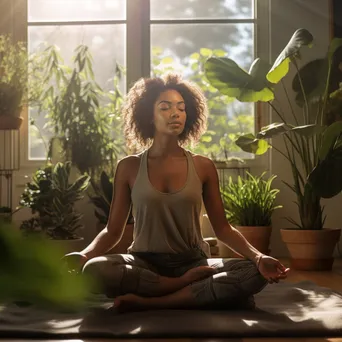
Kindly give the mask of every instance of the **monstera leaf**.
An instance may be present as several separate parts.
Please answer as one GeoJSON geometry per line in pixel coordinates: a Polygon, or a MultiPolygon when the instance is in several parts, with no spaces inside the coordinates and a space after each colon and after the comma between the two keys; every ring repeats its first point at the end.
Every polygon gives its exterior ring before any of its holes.
{"type": "Polygon", "coordinates": [[[307,137],[315,135],[320,133],[324,130],[324,126],[316,125],[293,126],[288,124],[282,123],[274,123],[270,125],[265,127],[255,136],[252,134],[241,135],[235,142],[243,151],[260,155],[266,153],[269,148],[271,147],[265,139],[269,139],[274,137],[278,135],[286,134],[291,132],[299,135],[307,137]]]}
{"type": "Polygon", "coordinates": [[[236,99],[242,102],[253,102],[262,101],[266,102],[274,99],[274,94],[271,86],[266,79],[266,75],[270,67],[266,62],[258,58],[252,64],[248,73],[238,66],[239,65],[229,58],[223,57],[211,57],[204,63],[205,74],[210,84],[217,89],[223,94],[236,99]]]}
{"type": "Polygon", "coordinates": [[[240,147],[243,151],[257,155],[261,155],[267,152],[267,150],[271,147],[265,139],[260,139],[256,137],[253,134],[249,133],[251,134],[242,135],[235,141],[236,145],[240,147]]]}
{"type": "Polygon", "coordinates": [[[324,160],[319,160],[317,166],[313,169],[308,178],[308,182],[312,187],[317,195],[323,198],[331,198],[339,194],[342,190],[342,148],[341,146],[338,148],[333,148],[329,151],[324,160]]]}
{"type": "Polygon", "coordinates": [[[301,46],[310,46],[313,40],[313,37],[310,32],[305,29],[297,29],[286,46],[280,54],[274,63],[271,69],[266,76],[267,80],[272,83],[278,83],[288,72],[291,59],[298,56],[300,52],[301,46]]]}
{"type": "Polygon", "coordinates": [[[342,132],[342,122],[335,122],[326,128],[323,133],[319,151],[319,159],[317,164],[308,177],[308,181],[316,193],[318,195],[323,198],[331,198],[339,194],[342,190],[342,140],[341,136],[342,132]]]}
{"type": "Polygon", "coordinates": [[[323,96],[326,89],[326,83],[329,79],[334,78],[334,73],[331,73],[331,68],[336,51],[342,47],[342,38],[333,38],[330,44],[326,57],[321,59],[318,59],[311,61],[302,67],[296,75],[293,80],[292,85],[293,90],[297,93],[296,98],[297,105],[304,106],[304,98],[302,89],[300,83],[300,78],[307,100],[311,101],[319,98],[319,96],[323,96]]]}

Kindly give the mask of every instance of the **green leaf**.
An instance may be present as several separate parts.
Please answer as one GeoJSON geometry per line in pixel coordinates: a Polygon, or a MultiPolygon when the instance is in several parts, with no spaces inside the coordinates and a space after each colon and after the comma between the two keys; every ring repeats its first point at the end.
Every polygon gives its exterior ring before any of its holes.
{"type": "Polygon", "coordinates": [[[342,38],[338,38],[337,37],[333,38],[329,45],[328,54],[327,53],[327,58],[329,62],[330,65],[332,61],[334,55],[339,48],[342,47],[342,38]]]}
{"type": "Polygon", "coordinates": [[[170,64],[174,63],[174,61],[173,57],[169,57],[171,56],[162,58],[160,62],[163,64],[170,64]]]}
{"type": "Polygon", "coordinates": [[[220,58],[215,57],[211,57],[205,62],[204,66],[205,74],[212,86],[219,90],[222,94],[227,95],[233,97],[238,97],[241,93],[241,88],[251,79],[250,75],[243,70],[232,60],[224,57],[220,58]]]}
{"type": "Polygon", "coordinates": [[[305,29],[297,29],[286,46],[277,58],[273,65],[271,69],[268,73],[266,77],[271,83],[277,83],[287,74],[289,70],[289,66],[291,59],[297,57],[302,46],[310,46],[313,40],[313,37],[309,31],[305,29]]]}
{"type": "Polygon", "coordinates": [[[339,194],[342,190],[342,148],[338,148],[340,149],[330,151],[324,160],[320,160],[317,165],[312,171],[309,175],[308,179],[308,183],[312,186],[314,190],[317,195],[323,198],[331,198],[339,194]]]}
{"type": "Polygon", "coordinates": [[[326,158],[330,150],[332,149],[338,138],[341,135],[342,131],[342,122],[340,121],[332,124],[326,128],[323,134],[323,138],[320,146],[319,153],[319,159],[322,161],[326,158]]]}
{"type": "Polygon", "coordinates": [[[265,88],[265,86],[269,84],[268,83],[266,77],[265,77],[270,69],[271,66],[266,62],[259,58],[255,59],[250,68],[249,73],[251,75],[252,79],[249,84],[249,87],[254,90],[259,91],[265,88]]]}
{"type": "Polygon", "coordinates": [[[326,127],[324,126],[313,124],[309,124],[311,125],[306,125],[293,127],[291,131],[296,133],[302,136],[309,137],[318,134],[322,133],[326,127]]]}
{"type": "Polygon", "coordinates": [[[235,141],[236,145],[240,147],[243,151],[254,154],[259,155],[265,154],[270,147],[270,146],[266,140],[262,139],[256,139],[254,135],[250,133],[251,134],[242,135],[235,141]]]}
{"type": "Polygon", "coordinates": [[[210,57],[213,53],[214,52],[210,49],[206,48],[201,48],[200,50],[200,54],[205,57],[210,57]]]}
{"type": "Polygon", "coordinates": [[[201,141],[204,142],[211,142],[212,140],[212,136],[203,135],[201,138],[201,141]]]}
{"type": "Polygon", "coordinates": [[[200,54],[197,52],[193,53],[192,53],[189,58],[191,59],[198,60],[200,58],[200,54]]]}
{"type": "Polygon", "coordinates": [[[292,83],[292,89],[297,93],[295,100],[298,105],[302,107],[305,103],[303,93],[300,85],[299,78],[300,76],[305,94],[308,101],[316,100],[319,96],[323,94],[325,89],[325,83],[324,81],[327,77],[328,67],[327,63],[325,59],[318,59],[311,61],[303,66],[295,76],[292,83]]]}
{"type": "Polygon", "coordinates": [[[242,69],[231,59],[223,57],[211,57],[204,64],[205,75],[212,86],[219,90],[223,94],[235,98],[242,102],[271,101],[274,97],[273,91],[269,87],[268,83],[265,76],[268,69],[267,64],[259,59],[255,60],[250,69],[251,75],[246,72],[242,69]]]}
{"type": "Polygon", "coordinates": [[[257,134],[257,138],[264,138],[262,139],[270,138],[276,135],[282,134],[290,130],[291,128],[291,126],[287,124],[283,123],[274,123],[262,128],[262,130],[257,134]]]}
{"type": "Polygon", "coordinates": [[[214,49],[213,51],[213,55],[218,57],[222,57],[226,56],[227,52],[226,54],[226,51],[219,49],[214,49]]]}

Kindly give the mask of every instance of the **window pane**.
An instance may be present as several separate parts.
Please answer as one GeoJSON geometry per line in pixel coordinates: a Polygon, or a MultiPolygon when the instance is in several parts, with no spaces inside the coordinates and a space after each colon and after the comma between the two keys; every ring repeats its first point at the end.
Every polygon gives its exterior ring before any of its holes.
{"type": "Polygon", "coordinates": [[[208,129],[196,151],[216,159],[226,159],[230,157],[252,158],[252,156],[241,151],[234,143],[238,134],[254,132],[254,105],[231,100],[220,94],[208,84],[202,68],[204,61],[211,55],[226,56],[234,60],[242,67],[248,70],[253,60],[254,52],[254,45],[253,24],[231,24],[171,25],[157,24],[152,26],[151,36],[152,44],[152,75],[157,76],[171,70],[181,73],[184,77],[193,81],[200,85],[207,98],[210,112],[208,129]]]}
{"type": "Polygon", "coordinates": [[[28,22],[37,21],[41,21],[45,22],[54,21],[80,21],[103,20],[122,20],[126,19],[126,0],[28,0],[28,22]]]}
{"type": "MultiPolygon", "coordinates": [[[[40,50],[45,48],[45,43],[49,45],[57,45],[64,60],[64,64],[71,66],[74,51],[79,44],[87,45],[94,59],[93,66],[96,82],[107,91],[113,89],[113,79],[117,62],[125,68],[126,25],[121,25],[60,26],[29,27],[29,46],[30,52],[40,50]]],[[[30,144],[29,146],[30,158],[45,158],[46,152],[43,142],[34,126],[30,126],[30,144]]],[[[29,117],[34,119],[46,142],[51,137],[51,133],[43,127],[46,121],[43,116],[37,117],[37,113],[32,110],[29,117]]],[[[125,79],[121,80],[121,89],[124,91],[125,79]]]]}
{"type": "Polygon", "coordinates": [[[169,1],[151,0],[150,10],[151,8],[151,19],[159,20],[162,19],[214,19],[235,19],[237,18],[244,19],[253,17],[253,0],[175,0],[169,1]]]}

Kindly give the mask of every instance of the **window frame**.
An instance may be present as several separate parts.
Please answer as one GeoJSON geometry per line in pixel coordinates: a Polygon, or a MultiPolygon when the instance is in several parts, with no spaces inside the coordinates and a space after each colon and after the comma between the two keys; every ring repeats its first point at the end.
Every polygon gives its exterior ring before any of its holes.
{"type": "MultiPolygon", "coordinates": [[[[150,42],[150,24],[166,23],[170,24],[175,23],[233,23],[254,22],[254,55],[271,63],[270,52],[270,0],[254,0],[254,18],[246,19],[205,19],[155,20],[150,19],[150,0],[131,0],[126,2],[126,20],[81,21],[77,21],[76,24],[105,24],[126,23],[126,65],[127,69],[126,80],[126,88],[128,89],[135,81],[141,77],[145,77],[150,75],[150,45],[144,42],[150,42]],[[266,37],[269,39],[263,39],[258,37],[266,37]],[[132,40],[137,43],[131,44],[132,40]]],[[[5,10],[0,18],[13,18],[0,26],[2,32],[7,32],[12,34],[15,40],[28,41],[28,0],[6,0],[5,10]]],[[[39,167],[45,159],[29,159],[29,138],[28,111],[25,107],[22,114],[24,120],[21,130],[21,169],[34,168],[39,167]]],[[[262,127],[270,123],[271,110],[267,104],[260,103],[255,105],[255,130],[257,131],[262,127]]],[[[270,165],[270,152],[256,158],[246,160],[246,164],[253,172],[268,169],[270,165]]],[[[44,25],[44,22],[37,22],[33,25],[44,25]]],[[[63,22],[63,24],[70,24],[71,22],[63,22]]],[[[60,22],[54,22],[51,24],[57,24],[60,22]]]]}

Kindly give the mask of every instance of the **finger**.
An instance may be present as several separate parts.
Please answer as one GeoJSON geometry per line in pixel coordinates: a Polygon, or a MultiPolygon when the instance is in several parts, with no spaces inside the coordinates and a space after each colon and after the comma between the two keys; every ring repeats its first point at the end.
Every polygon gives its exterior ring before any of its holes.
{"type": "Polygon", "coordinates": [[[277,263],[277,267],[280,271],[285,272],[286,268],[285,266],[278,261],[277,263]]]}
{"type": "Polygon", "coordinates": [[[277,279],[286,279],[287,277],[287,275],[285,274],[279,274],[277,277],[277,279]]]}

